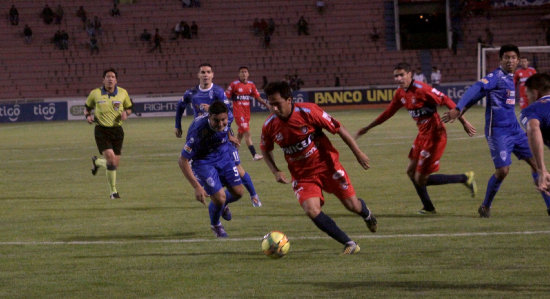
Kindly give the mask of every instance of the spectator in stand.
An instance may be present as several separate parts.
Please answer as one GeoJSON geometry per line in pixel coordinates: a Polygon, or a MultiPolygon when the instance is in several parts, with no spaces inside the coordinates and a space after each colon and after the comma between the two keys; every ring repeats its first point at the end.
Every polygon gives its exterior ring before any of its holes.
{"type": "Polygon", "coordinates": [[[262,77],[263,81],[261,89],[263,89],[261,90],[265,89],[265,88],[268,84],[268,80],[266,76],[265,75],[262,77]]]}
{"type": "Polygon", "coordinates": [[[525,109],[529,104],[526,91],[525,83],[530,76],[536,74],[536,70],[529,66],[529,61],[527,57],[521,56],[519,62],[519,67],[514,73],[514,85],[516,88],[516,99],[519,99],[519,104],[521,109],[525,109]]]}
{"type": "Polygon", "coordinates": [[[195,7],[199,7],[201,6],[200,1],[201,0],[191,0],[191,6],[195,7]]]}
{"type": "Polygon", "coordinates": [[[377,30],[377,29],[373,24],[373,28],[371,33],[370,36],[372,42],[376,42],[380,39],[380,35],[377,30]]]}
{"type": "Polygon", "coordinates": [[[420,82],[427,83],[427,79],[426,78],[422,72],[420,67],[417,67],[413,76],[414,81],[418,81],[420,82]]]}
{"type": "Polygon", "coordinates": [[[300,90],[303,85],[304,85],[304,81],[298,76],[298,74],[293,75],[295,76],[290,76],[290,84],[289,84],[292,90],[295,91],[300,90]]]}
{"type": "Polygon", "coordinates": [[[182,33],[182,38],[186,39],[190,39],[192,38],[191,34],[191,30],[190,27],[187,22],[184,21],[183,24],[182,30],[181,35],[182,33]]]}
{"type": "Polygon", "coordinates": [[[341,85],[340,81],[340,77],[338,76],[335,77],[335,82],[334,86],[336,87],[340,87],[341,85]]]}
{"type": "Polygon", "coordinates": [[[269,35],[273,35],[276,26],[273,18],[269,18],[268,21],[268,26],[267,28],[269,35]]]}
{"type": "Polygon", "coordinates": [[[485,42],[486,46],[492,47],[493,46],[494,36],[492,32],[488,26],[485,30],[486,35],[485,42]]]}
{"type": "Polygon", "coordinates": [[[265,32],[269,31],[268,30],[268,24],[265,19],[262,18],[260,21],[260,36],[263,36],[265,32]]]}
{"type": "Polygon", "coordinates": [[[154,45],[155,46],[148,51],[151,52],[152,52],[156,50],[157,48],[159,51],[159,53],[162,53],[162,50],[161,43],[163,39],[160,35],[159,30],[157,27],[155,30],[155,34],[153,39],[154,45]]]}
{"type": "Polygon", "coordinates": [[[64,11],[61,5],[62,4],[58,4],[58,6],[57,6],[54,14],[55,24],[61,24],[64,15],[64,11]]]}
{"type": "Polygon", "coordinates": [[[310,35],[309,34],[308,22],[305,19],[303,15],[299,18],[298,24],[297,22],[298,30],[298,35],[302,35],[302,34],[306,35],[310,35]]]}
{"type": "Polygon", "coordinates": [[[24,28],[23,33],[25,40],[26,43],[30,43],[32,41],[32,37],[33,33],[31,28],[30,28],[28,24],[26,24],[24,28]]]}
{"type": "Polygon", "coordinates": [[[82,20],[83,25],[86,25],[87,18],[87,14],[83,6],[80,6],[76,13],[76,16],[82,20]]]}
{"type": "Polygon", "coordinates": [[[191,0],[182,0],[182,6],[183,8],[190,7],[191,7],[191,0]]]}
{"type": "Polygon", "coordinates": [[[102,25],[100,20],[98,16],[94,16],[93,24],[95,33],[97,35],[101,35],[102,31],[102,25]]]}
{"type": "Polygon", "coordinates": [[[326,6],[325,1],[321,0],[317,0],[316,2],[316,6],[318,11],[320,14],[324,13],[326,6]]]}
{"type": "Polygon", "coordinates": [[[40,15],[43,20],[45,24],[50,24],[53,22],[54,18],[54,13],[52,9],[46,4],[41,13],[41,15],[40,15]]]}
{"type": "Polygon", "coordinates": [[[173,40],[177,40],[177,39],[181,34],[182,36],[183,24],[185,22],[181,21],[174,26],[173,30],[174,36],[170,39],[173,40]]]}
{"type": "Polygon", "coordinates": [[[88,34],[90,37],[95,34],[95,30],[93,22],[91,19],[87,19],[85,23],[85,29],[88,34]]]}
{"type": "Polygon", "coordinates": [[[64,50],[68,49],[69,40],[69,36],[67,32],[64,30],[62,30],[61,33],[61,49],[64,50]]]}
{"type": "Polygon", "coordinates": [[[151,41],[151,37],[152,37],[150,33],[146,30],[148,29],[144,29],[141,35],[140,36],[140,40],[142,41],[149,42],[151,41]]]}
{"type": "Polygon", "coordinates": [[[114,3],[113,7],[110,12],[111,16],[115,17],[116,16],[121,16],[120,11],[118,7],[117,3],[114,3]]]}
{"type": "Polygon", "coordinates": [[[195,21],[192,21],[191,28],[190,26],[191,34],[192,38],[198,38],[198,26],[195,21]]]}
{"type": "Polygon", "coordinates": [[[95,34],[90,37],[89,47],[90,45],[91,55],[95,54],[93,53],[99,54],[99,50],[97,38],[96,38],[95,34]]]}
{"type": "Polygon", "coordinates": [[[9,18],[11,25],[18,25],[19,21],[19,14],[17,9],[13,3],[9,11],[9,18]]]}
{"type": "Polygon", "coordinates": [[[56,48],[60,49],[62,48],[61,41],[61,30],[57,30],[52,40],[56,48]]]}
{"type": "Polygon", "coordinates": [[[441,81],[441,73],[437,66],[433,66],[432,68],[431,77],[431,86],[437,89],[439,89],[439,88],[441,81]]]}
{"type": "Polygon", "coordinates": [[[255,18],[255,19],[252,26],[254,35],[256,36],[260,36],[261,30],[261,26],[260,22],[258,18],[255,18]]]}
{"type": "Polygon", "coordinates": [[[266,49],[270,48],[271,36],[268,32],[264,32],[263,47],[266,49]]]}

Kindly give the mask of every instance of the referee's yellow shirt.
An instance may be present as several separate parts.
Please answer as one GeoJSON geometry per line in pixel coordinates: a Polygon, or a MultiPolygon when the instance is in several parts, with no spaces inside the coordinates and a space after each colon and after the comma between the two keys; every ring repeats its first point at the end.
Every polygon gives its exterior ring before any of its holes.
{"type": "Polygon", "coordinates": [[[108,93],[103,86],[91,91],[86,101],[86,106],[91,107],[94,111],[96,122],[103,127],[113,127],[122,125],[122,120],[121,116],[122,110],[131,109],[132,107],[132,103],[126,90],[120,87],[116,86],[113,93],[108,93]]]}

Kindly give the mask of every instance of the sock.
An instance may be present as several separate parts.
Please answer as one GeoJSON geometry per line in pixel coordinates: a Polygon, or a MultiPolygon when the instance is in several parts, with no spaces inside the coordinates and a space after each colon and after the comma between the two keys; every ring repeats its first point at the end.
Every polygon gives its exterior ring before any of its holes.
{"type": "Polygon", "coordinates": [[[249,145],[251,146],[248,146],[248,148],[254,158],[255,154],[256,156],[256,151],[254,146],[253,145],[249,145]]]}
{"type": "Polygon", "coordinates": [[[220,218],[223,211],[223,206],[218,206],[213,202],[211,201],[209,205],[209,215],[210,217],[211,225],[216,225],[220,224],[220,218]]]}
{"type": "Polygon", "coordinates": [[[111,194],[117,192],[116,185],[116,167],[115,170],[111,170],[107,169],[106,172],[106,174],[111,194]]]}
{"type": "Polygon", "coordinates": [[[237,201],[241,198],[239,197],[237,197],[232,194],[226,189],[225,190],[226,200],[225,205],[226,205],[233,202],[237,201]]]}
{"type": "Polygon", "coordinates": [[[346,234],[346,233],[342,231],[330,217],[322,212],[314,218],[312,220],[318,228],[325,232],[331,237],[342,244],[345,244],[351,240],[346,234]]]}
{"type": "Polygon", "coordinates": [[[95,164],[98,168],[99,167],[107,168],[107,163],[105,158],[101,157],[100,157],[95,160],[95,164]]]}
{"type": "Polygon", "coordinates": [[[462,174],[454,175],[437,174],[433,175],[429,175],[427,182],[427,186],[432,185],[452,184],[455,183],[464,183],[468,180],[467,179],[466,175],[462,174]]]}
{"type": "Polygon", "coordinates": [[[435,210],[435,209],[427,191],[427,190],[426,186],[422,186],[418,185],[413,181],[413,184],[420,199],[423,204],[423,208],[427,211],[431,211],[435,210]]]}
{"type": "Polygon", "coordinates": [[[251,197],[253,197],[257,195],[253,184],[249,174],[246,171],[245,174],[241,177],[243,184],[247,190],[250,194],[251,197]]]}
{"type": "Polygon", "coordinates": [[[358,214],[365,219],[369,217],[370,215],[370,214],[369,210],[368,210],[365,202],[360,198],[358,198],[362,206],[362,211],[358,214]]]}
{"type": "MultiPolygon", "coordinates": [[[[546,195],[546,193],[542,192],[541,193],[542,197],[545,202],[547,209],[550,209],[550,196],[546,195]]],[[[538,173],[534,172],[532,174],[533,179],[534,179],[536,185],[538,182],[538,173]]]]}
{"type": "Polygon", "coordinates": [[[493,173],[488,182],[485,198],[482,204],[484,206],[490,208],[493,200],[501,185],[502,181],[497,180],[493,173]]]}

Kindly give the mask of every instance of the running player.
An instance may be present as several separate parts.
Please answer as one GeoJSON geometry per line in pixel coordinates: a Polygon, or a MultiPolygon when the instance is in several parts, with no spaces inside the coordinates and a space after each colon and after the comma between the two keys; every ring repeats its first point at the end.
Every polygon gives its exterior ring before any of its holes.
{"type": "MultiPolygon", "coordinates": [[[[501,47],[499,51],[500,67],[471,86],[464,94],[455,108],[446,113],[443,117],[444,122],[451,121],[465,113],[467,108],[486,96],[485,134],[495,168],[495,172],[489,179],[484,200],[478,209],[479,217],[486,218],[490,217],[490,211],[493,200],[503,181],[508,174],[512,163],[511,154],[514,153],[518,159],[523,160],[531,166],[533,180],[538,183],[538,175],[534,159],[529,147],[527,136],[518,123],[515,112],[515,90],[513,78],[513,74],[518,64],[519,50],[517,46],[509,44],[501,47]]],[[[545,203],[550,200],[549,196],[542,192],[545,203]]]]}
{"type": "MultiPolygon", "coordinates": [[[[409,153],[410,162],[407,168],[407,174],[412,181],[418,195],[422,201],[423,207],[418,213],[423,214],[435,214],[436,210],[430,198],[426,187],[430,185],[436,185],[458,183],[462,183],[470,189],[472,197],[477,193],[477,187],[474,178],[474,172],[470,171],[463,174],[448,175],[444,174],[432,174],[439,170],[440,163],[447,141],[446,130],[437,112],[437,106],[444,105],[451,109],[455,107],[455,103],[446,95],[426,84],[413,79],[410,65],[406,63],[398,63],[393,70],[394,79],[399,86],[389,106],[373,121],[367,126],[359,130],[356,135],[356,139],[365,134],[371,129],[381,124],[391,117],[402,107],[406,108],[418,127],[418,134],[409,153]]],[[[469,136],[473,136],[476,132],[474,127],[464,118],[459,118],[469,136]]]]}
{"type": "Polygon", "coordinates": [[[270,109],[272,113],[266,120],[263,126],[260,146],[266,163],[278,183],[289,183],[283,172],[277,166],[272,154],[274,143],[278,144],[283,151],[292,177],[292,186],[298,200],[304,211],[317,227],[339,242],[345,245],[343,254],[354,254],[359,252],[360,247],[343,232],[330,217],[322,212],[321,208],[324,203],[323,190],[334,194],[348,210],[360,215],[364,220],[371,232],[375,232],[377,228],[377,220],[367,207],[364,201],[356,196],[355,192],[347,173],[339,161],[339,154],[323,131],[324,129],[333,134],[338,134],[351,150],[361,166],[365,169],[369,168],[368,157],[360,150],[355,141],[346,129],[337,121],[315,104],[311,103],[293,103],[290,86],[285,82],[272,82],[265,89],[270,109]]]}
{"type": "MultiPolygon", "coordinates": [[[[214,72],[211,65],[205,62],[199,66],[198,79],[199,77],[199,85],[186,91],[182,99],[178,103],[175,119],[175,131],[176,137],[181,138],[182,134],[181,120],[183,112],[188,105],[192,106],[194,113],[194,119],[208,112],[209,105],[216,101],[220,101],[229,106],[230,103],[225,94],[223,88],[213,83],[214,72]]],[[[249,174],[244,169],[241,164],[240,158],[236,147],[235,147],[232,155],[244,185],[250,194],[253,207],[261,207],[261,202],[249,174]]],[[[233,120],[233,113],[229,107],[229,129],[233,120]]]]}
{"type": "Polygon", "coordinates": [[[514,74],[514,85],[519,92],[520,108],[522,109],[526,108],[529,104],[525,88],[525,83],[528,78],[536,73],[535,69],[529,66],[529,62],[527,57],[521,57],[519,62],[520,68],[517,69],[514,74]]]}
{"type": "Polygon", "coordinates": [[[250,131],[250,106],[254,98],[266,107],[266,102],[262,99],[253,82],[248,80],[249,74],[249,69],[245,66],[241,66],[239,69],[239,80],[233,81],[226,91],[227,98],[233,102],[233,112],[236,123],[238,127],[238,133],[237,137],[240,143],[243,137],[244,137],[249,150],[252,155],[254,161],[261,160],[263,156],[257,153],[253,143],[250,131]]]}
{"type": "Polygon", "coordinates": [[[241,179],[238,174],[234,161],[230,156],[233,150],[228,139],[229,130],[228,121],[228,107],[222,102],[216,101],[209,105],[209,114],[205,114],[196,118],[190,126],[187,133],[186,142],[179,159],[180,169],[195,191],[195,199],[205,205],[205,198],[210,196],[209,212],[212,230],[218,238],[226,238],[227,234],[220,220],[220,216],[227,220],[231,220],[231,214],[228,213],[227,204],[237,200],[241,197],[244,191],[241,179]],[[228,190],[223,190],[225,185],[228,190]]]}

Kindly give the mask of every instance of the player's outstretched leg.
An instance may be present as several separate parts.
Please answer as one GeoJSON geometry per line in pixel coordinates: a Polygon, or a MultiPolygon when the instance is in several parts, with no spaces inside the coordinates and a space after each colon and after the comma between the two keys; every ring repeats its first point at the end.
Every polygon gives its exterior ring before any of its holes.
{"type": "Polygon", "coordinates": [[[360,198],[358,198],[358,200],[361,204],[361,212],[358,213],[364,220],[369,230],[373,233],[377,231],[377,220],[373,213],[367,208],[365,201],[360,198]]]}
{"type": "Polygon", "coordinates": [[[501,186],[502,180],[498,180],[494,174],[490,177],[488,183],[485,198],[478,210],[480,217],[485,218],[489,218],[490,216],[490,209],[495,196],[501,186]]]}
{"type": "Polygon", "coordinates": [[[310,217],[315,224],[318,228],[326,233],[331,237],[345,246],[343,254],[351,254],[358,253],[360,249],[358,245],[354,241],[350,239],[344,231],[342,231],[330,217],[322,212],[320,212],[316,217],[312,218],[310,217]]]}
{"type": "Polygon", "coordinates": [[[257,193],[256,192],[255,188],[250,176],[246,171],[245,173],[241,178],[243,184],[249,193],[251,197],[251,202],[254,207],[260,207],[263,205],[262,204],[257,193]]]}
{"type": "Polygon", "coordinates": [[[452,175],[442,174],[433,174],[428,177],[426,185],[428,186],[433,185],[438,185],[460,183],[464,184],[470,191],[472,198],[476,196],[477,190],[477,186],[476,182],[474,178],[475,173],[472,170],[463,174],[452,175]]]}
{"type": "Polygon", "coordinates": [[[427,214],[436,214],[436,211],[434,206],[427,191],[427,190],[426,186],[423,186],[419,185],[411,179],[417,193],[420,198],[423,205],[423,208],[417,212],[420,214],[426,215],[427,214]]]}
{"type": "MultiPolygon", "coordinates": [[[[548,196],[545,192],[541,192],[541,194],[546,205],[548,215],[550,216],[550,196],[548,196]]],[[[538,184],[538,173],[536,172],[532,172],[532,176],[534,180],[535,184],[538,184]]]]}

